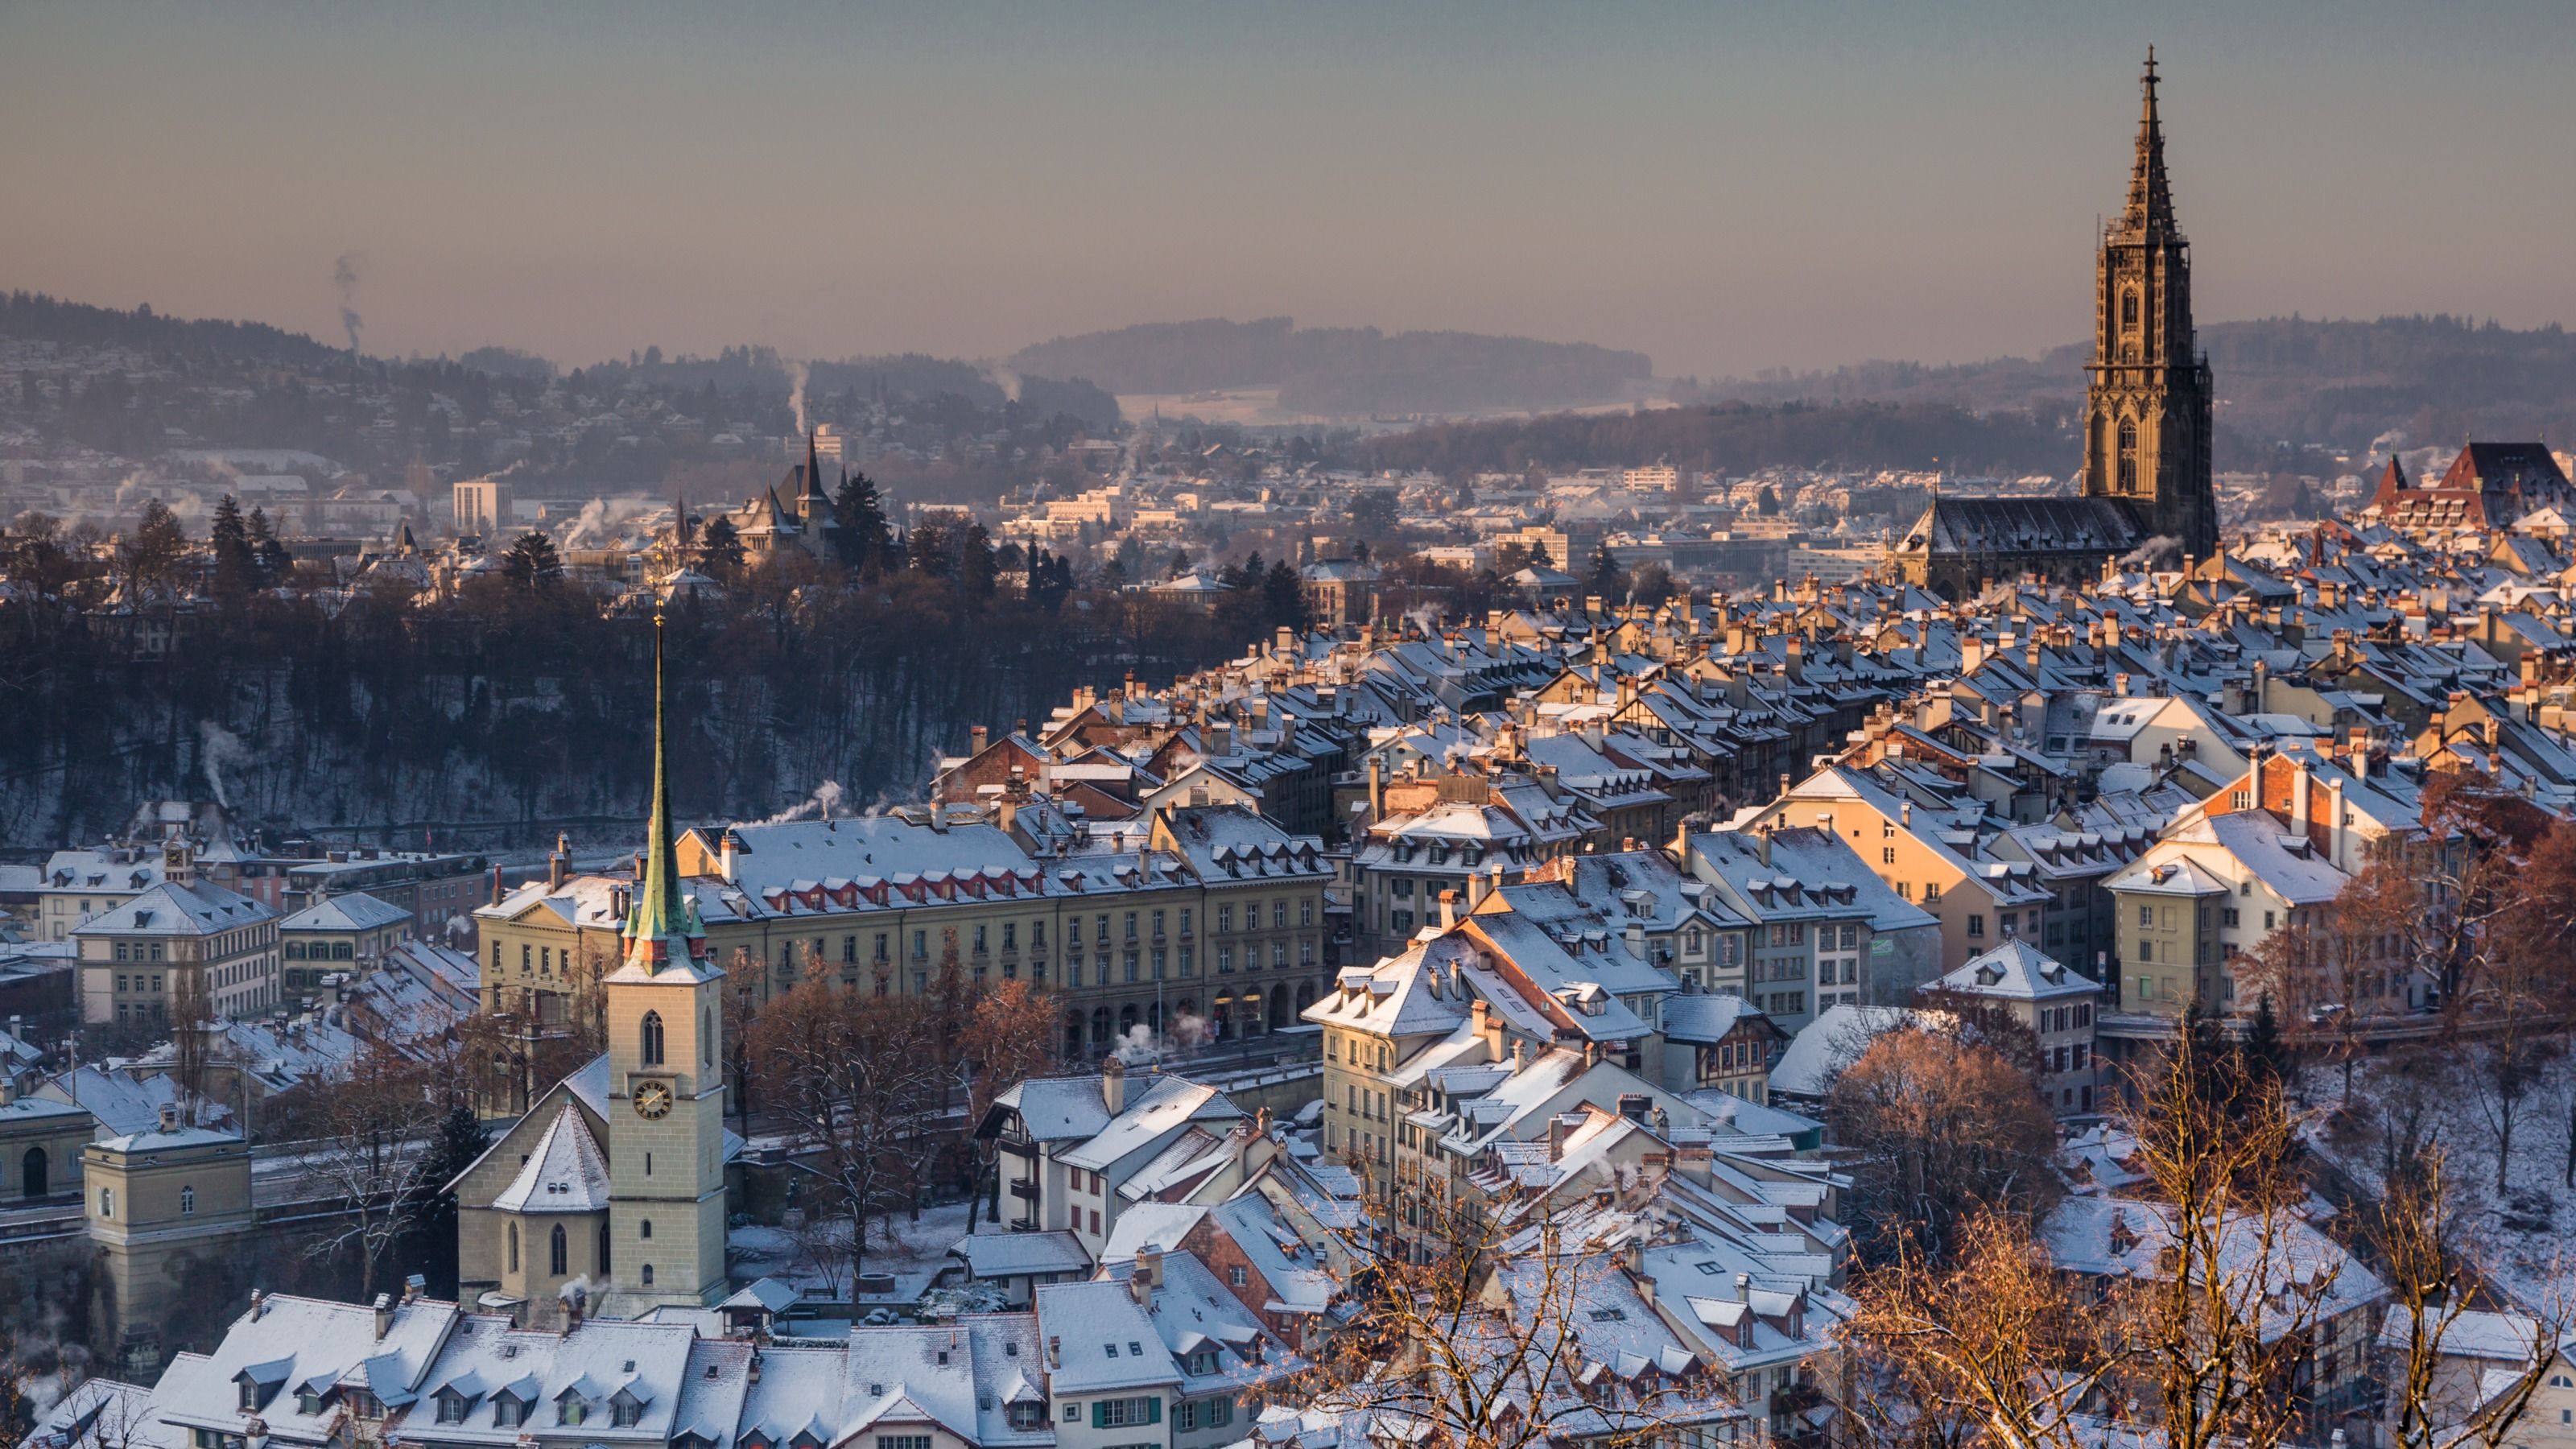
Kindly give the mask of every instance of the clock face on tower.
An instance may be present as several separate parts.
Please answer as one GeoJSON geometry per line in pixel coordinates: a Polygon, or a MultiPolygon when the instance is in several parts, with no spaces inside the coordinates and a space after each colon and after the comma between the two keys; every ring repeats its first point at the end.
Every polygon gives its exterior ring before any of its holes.
{"type": "Polygon", "coordinates": [[[671,1085],[661,1081],[646,1081],[635,1086],[632,1099],[635,1111],[645,1119],[658,1120],[670,1113],[674,1101],[671,1085]]]}

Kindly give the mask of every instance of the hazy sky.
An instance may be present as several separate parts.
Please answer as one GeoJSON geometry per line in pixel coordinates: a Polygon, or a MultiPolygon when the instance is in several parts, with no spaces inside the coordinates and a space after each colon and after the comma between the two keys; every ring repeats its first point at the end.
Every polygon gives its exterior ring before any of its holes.
{"type": "Polygon", "coordinates": [[[2076,339],[2085,328],[2093,221],[2120,204],[2133,139],[2140,53],[2158,44],[2178,211],[2195,244],[2202,319],[2450,310],[2526,325],[2576,318],[2576,8],[2566,4],[1900,4],[1297,3],[765,4],[121,3],[0,1],[0,286],[191,314],[248,316],[337,336],[334,259],[354,252],[369,352],[452,351],[497,341],[577,362],[655,343],[675,352],[757,340],[810,356],[906,350],[989,357],[1052,335],[1147,320],[1291,314],[1302,323],[1513,332],[1644,349],[1664,372],[1709,374],[1882,357],[1960,360],[2076,339]]]}

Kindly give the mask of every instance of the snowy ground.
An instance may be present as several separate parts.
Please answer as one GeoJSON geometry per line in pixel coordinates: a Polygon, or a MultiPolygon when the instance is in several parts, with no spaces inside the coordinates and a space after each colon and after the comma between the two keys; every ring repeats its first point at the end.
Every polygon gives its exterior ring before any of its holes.
{"type": "MultiPolygon", "coordinates": [[[[796,1285],[809,1297],[848,1300],[853,1278],[847,1250],[847,1223],[833,1223],[807,1231],[747,1224],[728,1232],[729,1269],[736,1279],[774,1277],[796,1285]]],[[[952,1264],[946,1250],[968,1232],[969,1203],[957,1203],[925,1208],[917,1221],[898,1211],[887,1221],[871,1221],[864,1258],[857,1270],[866,1274],[889,1273],[895,1277],[894,1292],[859,1294],[857,1302],[916,1302],[939,1271],[952,1264]]],[[[1000,1231],[997,1226],[978,1222],[977,1231],[1000,1231]]]]}
{"type": "Polygon", "coordinates": [[[2492,1078],[2478,1070],[2485,1048],[2474,1044],[2460,1048],[2427,1046],[2360,1063],[2347,1105],[2339,1065],[2310,1068],[2301,1083],[2312,1114],[2306,1134],[2315,1149],[2342,1170],[2365,1195],[2383,1187],[2387,1165],[2411,1141],[2439,1151],[2465,1256],[2498,1289],[2536,1312],[2576,1305],[2576,1188],[2567,1187],[2571,1112],[2576,1112],[2576,1057],[2561,1055],[2543,1064],[2515,1114],[2503,1188],[2498,1191],[2498,1115],[2492,1078]]]}

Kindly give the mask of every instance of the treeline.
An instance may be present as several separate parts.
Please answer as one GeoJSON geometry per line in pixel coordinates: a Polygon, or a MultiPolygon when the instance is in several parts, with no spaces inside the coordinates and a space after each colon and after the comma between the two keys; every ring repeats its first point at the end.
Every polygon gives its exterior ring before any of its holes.
{"type": "Polygon", "coordinates": [[[2071,471],[2078,447],[2070,419],[2060,414],[1976,413],[1947,405],[1866,403],[1753,405],[1729,403],[1612,414],[1556,414],[1533,418],[1446,424],[1352,443],[1350,460],[1369,469],[1428,470],[1446,475],[1670,462],[1681,467],[1740,474],[1775,465],[1862,469],[1943,467],[1952,471],[2001,475],[2071,471]]]}
{"type": "Polygon", "coordinates": [[[1023,349],[1010,363],[1024,374],[1087,377],[1117,393],[1187,393],[1219,389],[1278,386],[1284,407],[1334,416],[1561,406],[1620,398],[1629,384],[1651,375],[1648,356],[1582,344],[1458,332],[1384,333],[1374,328],[1297,328],[1289,317],[1240,322],[1218,319],[1142,325],[1055,339],[1023,349]]]}
{"type": "MultiPolygon", "coordinates": [[[[2226,404],[2222,423],[2256,450],[2278,440],[2359,448],[2392,429],[2416,445],[2453,442],[2466,433],[2489,438],[2563,436],[2576,420],[2576,341],[2557,323],[2523,331],[2463,316],[2432,314],[2357,320],[2275,318],[2205,325],[2198,330],[2226,404]]],[[[1685,402],[1894,402],[1956,406],[1978,411],[2055,411],[2082,398],[2089,344],[2069,343],[2032,358],[2006,357],[1948,366],[1877,360],[1823,371],[1776,371],[1677,387],[1676,398],[1685,402]]]]}
{"type": "MultiPolygon", "coordinates": [[[[392,587],[347,598],[278,589],[127,615],[27,600],[0,611],[0,677],[13,681],[11,728],[0,731],[0,848],[32,849],[101,837],[145,798],[223,798],[245,819],[400,845],[537,843],[561,825],[595,844],[627,841],[649,802],[650,621],[641,613],[602,613],[591,594],[531,566],[433,603],[392,587]]],[[[1078,685],[1114,686],[1127,672],[1155,682],[1236,654],[1246,641],[1245,620],[1209,617],[1133,594],[1070,590],[1054,568],[1031,602],[1017,577],[986,579],[961,544],[937,564],[850,575],[808,559],[741,571],[724,595],[676,599],[669,610],[675,790],[691,818],[761,818],[834,781],[854,808],[917,791],[938,754],[963,749],[969,725],[1040,721],[1078,685]]]]}

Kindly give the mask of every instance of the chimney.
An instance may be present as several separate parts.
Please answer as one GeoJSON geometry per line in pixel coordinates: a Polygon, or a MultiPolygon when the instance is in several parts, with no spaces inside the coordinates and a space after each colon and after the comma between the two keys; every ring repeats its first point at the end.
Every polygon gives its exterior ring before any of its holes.
{"type": "Polygon", "coordinates": [[[1749,1275],[1744,1273],[1739,1273],[1735,1276],[1734,1283],[1736,1301],[1743,1303],[1749,1303],[1749,1288],[1750,1284],[1749,1275]]]}
{"type": "Polygon", "coordinates": [[[756,1350],[750,1358],[747,1368],[747,1382],[753,1385],[761,1383],[763,1366],[760,1354],[756,1350]]]}
{"type": "Polygon", "coordinates": [[[1772,830],[1767,824],[1757,829],[1757,851],[1760,864],[1767,869],[1771,865],[1772,855],[1772,830]]]}
{"type": "Polygon", "coordinates": [[[1047,1366],[1050,1371],[1057,1371],[1061,1369],[1061,1335],[1050,1335],[1047,1341],[1046,1354],[1047,1366]]]}
{"type": "Polygon", "coordinates": [[[1579,1114],[1559,1113],[1551,1116],[1548,1125],[1547,1143],[1549,1161],[1554,1162],[1561,1160],[1570,1125],[1578,1125],[1584,1120],[1579,1114]]]}
{"type": "Polygon", "coordinates": [[[569,875],[570,865],[568,835],[564,833],[559,833],[554,852],[549,856],[548,875],[550,892],[561,892],[569,875]]]}
{"type": "Polygon", "coordinates": [[[263,1290],[254,1287],[250,1292],[249,1311],[250,1320],[257,1322],[263,1317],[266,1306],[266,1296],[263,1290]]]}
{"type": "Polygon", "coordinates": [[[1486,1040],[1489,1054],[1498,1062],[1503,1055],[1501,1043],[1501,1023],[1494,1015],[1491,1003],[1481,996],[1470,1002],[1469,1010],[1472,1029],[1475,1035],[1486,1040]]]}
{"type": "Polygon", "coordinates": [[[1440,929],[1445,932],[1453,928],[1456,921],[1455,909],[1457,900],[1457,893],[1455,889],[1443,889],[1440,895],[1440,929]]]}
{"type": "Polygon", "coordinates": [[[489,895],[489,904],[499,906],[504,896],[503,878],[501,866],[496,861],[491,868],[489,895]]]}
{"type": "Polygon", "coordinates": [[[989,731],[987,726],[978,724],[970,726],[969,735],[969,753],[970,757],[982,754],[989,744],[989,731]]]}
{"type": "Polygon", "coordinates": [[[1131,1292],[1139,1306],[1150,1307],[1154,1289],[1159,1286],[1163,1253],[1159,1245],[1149,1243],[1138,1249],[1130,1277],[1131,1292]]]}
{"type": "Polygon", "coordinates": [[[390,1293],[378,1293],[373,1300],[374,1335],[377,1342],[382,1342],[389,1333],[393,1316],[393,1303],[390,1293]]]}
{"type": "Polygon", "coordinates": [[[1126,1103],[1126,1064],[1114,1052],[1105,1058],[1102,1067],[1102,1092],[1105,1109],[1113,1117],[1122,1114],[1126,1103]]]}
{"type": "Polygon", "coordinates": [[[176,1104],[172,1102],[161,1103],[158,1109],[158,1130],[164,1134],[175,1133],[178,1129],[178,1109],[176,1104]]]}
{"type": "Polygon", "coordinates": [[[403,1303],[409,1304],[418,1302],[425,1294],[425,1275],[415,1273],[407,1276],[404,1284],[403,1303]]]}
{"type": "Polygon", "coordinates": [[[719,846],[719,869],[721,877],[729,884],[737,884],[739,841],[733,830],[729,826],[722,831],[719,846]]]}
{"type": "Polygon", "coordinates": [[[1489,892],[1486,875],[1482,870],[1469,875],[1467,906],[1471,915],[1488,896],[1489,892]]]}
{"type": "Polygon", "coordinates": [[[2345,857],[2345,801],[2343,780],[2337,778],[2329,782],[2327,794],[2327,859],[2339,868],[2349,869],[2345,857]]]}
{"type": "Polygon", "coordinates": [[[1959,642],[1962,674],[1972,673],[1980,667],[1985,660],[1985,642],[1981,636],[1972,631],[1962,633],[1959,642]]]}
{"type": "Polygon", "coordinates": [[[1385,802],[1382,757],[1372,756],[1368,763],[1368,800],[1371,825],[1375,824],[1384,817],[1385,802]]]}

